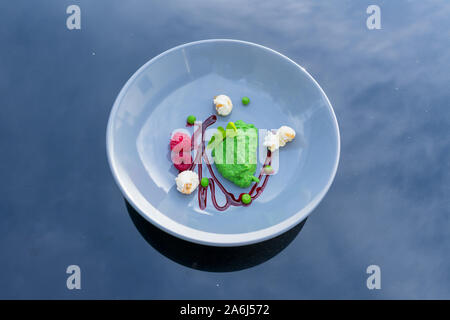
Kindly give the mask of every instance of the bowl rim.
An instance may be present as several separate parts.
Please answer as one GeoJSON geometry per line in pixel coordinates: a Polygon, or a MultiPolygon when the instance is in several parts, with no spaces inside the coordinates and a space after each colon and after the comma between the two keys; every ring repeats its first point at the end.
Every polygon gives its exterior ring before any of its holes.
{"type": "Polygon", "coordinates": [[[135,210],[149,222],[168,233],[178,238],[199,244],[213,246],[238,246],[247,245],[267,240],[277,236],[289,230],[308,217],[324,197],[333,183],[339,163],[340,155],[340,134],[338,122],[333,108],[326,94],[316,80],[300,65],[286,56],[270,48],[254,43],[246,41],[233,39],[206,39],[182,44],[174,47],[163,52],[152,58],[143,65],[130,77],[122,88],[115,100],[108,119],[106,134],[106,151],[109,165],[115,181],[123,195],[128,202],[135,210]],[[215,233],[198,230],[181,224],[171,219],[155,208],[150,204],[152,212],[146,213],[132,200],[133,198],[121,181],[117,168],[113,154],[113,125],[116,114],[126,92],[140,74],[152,64],[162,57],[174,51],[184,48],[201,44],[209,43],[224,42],[237,43],[259,48],[270,52],[288,61],[305,73],[310,80],[311,80],[324,96],[333,121],[336,135],[337,151],[333,171],[329,178],[325,187],[308,204],[299,211],[288,218],[272,226],[266,228],[251,232],[231,234],[215,233]]]}

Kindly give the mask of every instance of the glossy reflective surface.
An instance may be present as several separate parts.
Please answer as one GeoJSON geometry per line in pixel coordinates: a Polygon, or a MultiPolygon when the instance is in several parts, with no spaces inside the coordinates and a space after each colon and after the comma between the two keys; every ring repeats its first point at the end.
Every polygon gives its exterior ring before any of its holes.
{"type": "Polygon", "coordinates": [[[0,205],[1,298],[364,298],[450,298],[449,251],[450,116],[448,105],[450,99],[448,66],[450,62],[449,27],[450,4],[445,1],[414,2],[410,1],[380,1],[382,30],[366,29],[366,8],[372,2],[358,1],[323,2],[311,1],[250,2],[244,7],[241,1],[223,1],[214,5],[209,1],[169,1],[164,3],[112,1],[79,1],[82,17],[82,30],[69,32],[65,25],[67,1],[5,2],[0,11],[2,22],[8,28],[1,28],[0,75],[1,100],[0,117],[0,145],[2,152],[0,167],[2,201],[0,205]],[[262,263],[235,272],[206,272],[173,261],[150,245],[134,225],[120,192],[113,181],[106,159],[105,136],[107,118],[117,93],[134,71],[156,54],[179,44],[207,38],[233,38],[251,41],[273,48],[303,65],[320,84],[333,104],[341,130],[341,159],[336,178],[326,197],[308,219],[300,232],[281,252],[262,263]],[[66,288],[66,267],[73,263],[82,269],[82,289],[70,291],[66,288]],[[379,265],[382,273],[381,290],[368,290],[366,268],[372,264],[379,265]]]}

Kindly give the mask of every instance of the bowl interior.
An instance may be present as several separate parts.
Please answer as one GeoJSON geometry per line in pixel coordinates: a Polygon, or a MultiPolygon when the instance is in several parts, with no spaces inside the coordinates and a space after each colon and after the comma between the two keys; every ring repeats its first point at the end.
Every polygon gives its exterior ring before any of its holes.
{"type": "MultiPolygon", "coordinates": [[[[245,241],[246,233],[253,241],[273,236],[305,218],[323,197],[333,180],[339,156],[339,134],[335,116],[327,98],[318,85],[306,71],[285,57],[269,49],[254,44],[238,41],[216,40],[198,42],[174,48],[153,59],[136,72],[119,94],[111,113],[107,135],[108,155],[114,175],[122,191],[133,206],[146,218],[169,232],[192,241],[213,243],[222,236],[239,235],[240,242],[245,241]],[[271,177],[263,194],[250,207],[232,207],[223,213],[218,211],[212,206],[209,195],[206,210],[199,210],[196,192],[188,196],[178,193],[174,180],[178,172],[171,164],[168,145],[172,131],[183,130],[191,134],[193,129],[185,126],[187,116],[192,113],[199,120],[205,119],[215,112],[211,99],[218,94],[227,94],[233,100],[233,111],[228,117],[219,117],[214,127],[241,119],[261,129],[274,129],[286,124],[294,128],[297,134],[296,139],[278,152],[277,173],[271,177]],[[243,96],[250,97],[251,103],[244,107],[240,101],[243,96]],[[203,238],[214,234],[215,238],[203,238]]],[[[237,194],[247,190],[234,186],[219,175],[227,189],[237,194]]],[[[216,194],[220,203],[224,202],[219,190],[216,194]]],[[[258,160],[265,161],[261,155],[258,160]]],[[[257,172],[261,166],[259,162],[257,172]]]]}

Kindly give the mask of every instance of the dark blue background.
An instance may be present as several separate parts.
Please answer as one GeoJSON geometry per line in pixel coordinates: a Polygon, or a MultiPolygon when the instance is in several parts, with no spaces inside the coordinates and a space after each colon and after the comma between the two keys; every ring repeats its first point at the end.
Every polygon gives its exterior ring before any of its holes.
{"type": "Polygon", "coordinates": [[[313,298],[450,298],[450,133],[450,3],[446,1],[237,1],[182,0],[160,1],[51,1],[2,1],[0,8],[0,179],[0,298],[209,298],[290,299],[313,298]],[[321,85],[333,104],[340,126],[342,143],[341,160],[336,178],[327,196],[310,217],[301,232],[282,252],[262,264],[236,272],[207,272],[186,267],[167,258],[148,244],[134,226],[107,164],[105,145],[106,124],[114,99],[127,79],[150,58],[176,45],[205,38],[233,38],[259,43],[283,53],[305,67],[321,85]],[[380,265],[382,275],[382,290],[368,290],[366,286],[366,267],[372,264],[380,265]],[[66,266],[78,264],[82,271],[82,290],[66,289],[66,266]],[[382,30],[367,30],[366,9],[371,3],[381,6],[382,30]],[[66,29],[66,7],[75,3],[81,7],[81,30],[66,29]]]}

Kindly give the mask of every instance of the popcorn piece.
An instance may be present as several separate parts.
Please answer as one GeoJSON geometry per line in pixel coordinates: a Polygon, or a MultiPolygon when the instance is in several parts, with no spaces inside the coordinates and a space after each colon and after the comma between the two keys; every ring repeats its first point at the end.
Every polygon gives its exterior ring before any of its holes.
{"type": "Polygon", "coordinates": [[[295,137],[295,131],[291,128],[287,126],[282,126],[277,130],[277,134],[279,138],[279,145],[282,146],[283,146],[288,142],[292,141],[295,137]]]}
{"type": "Polygon", "coordinates": [[[222,116],[226,116],[231,113],[233,107],[231,99],[228,96],[224,95],[219,95],[213,98],[215,99],[213,100],[217,113],[222,116]]]}
{"type": "Polygon", "coordinates": [[[175,181],[177,186],[177,190],[182,193],[185,194],[190,194],[197,188],[199,184],[199,180],[198,176],[196,172],[189,170],[185,170],[187,171],[180,172],[176,178],[175,181]]]}

